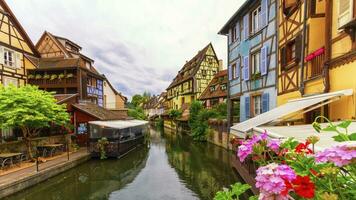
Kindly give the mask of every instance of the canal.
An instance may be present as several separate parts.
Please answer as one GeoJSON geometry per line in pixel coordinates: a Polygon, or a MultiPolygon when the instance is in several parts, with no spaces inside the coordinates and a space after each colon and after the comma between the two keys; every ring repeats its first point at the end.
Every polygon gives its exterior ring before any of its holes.
{"type": "Polygon", "coordinates": [[[91,199],[99,200],[103,199],[144,200],[172,199],[183,200],[200,199],[205,200],[212,199],[217,191],[234,183],[240,181],[238,177],[231,168],[230,162],[233,154],[221,148],[211,144],[193,142],[188,136],[183,136],[180,134],[174,134],[168,131],[158,131],[151,128],[150,133],[151,137],[150,144],[144,147],[141,147],[133,151],[125,157],[119,160],[112,159],[103,161],[97,160],[92,160],[35,186],[7,198],[5,200],[84,200],[91,199]]]}

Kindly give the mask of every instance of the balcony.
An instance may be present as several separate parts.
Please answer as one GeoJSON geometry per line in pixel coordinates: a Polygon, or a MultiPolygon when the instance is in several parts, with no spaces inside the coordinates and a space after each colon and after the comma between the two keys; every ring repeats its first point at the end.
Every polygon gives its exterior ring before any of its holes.
{"type": "Polygon", "coordinates": [[[70,78],[56,79],[50,80],[52,79],[42,79],[44,78],[38,79],[29,79],[29,84],[38,86],[41,88],[58,88],[73,87],[77,87],[77,79],[76,77],[72,77],[70,78]]]}
{"type": "Polygon", "coordinates": [[[306,80],[309,80],[320,77],[323,75],[324,64],[325,58],[325,48],[323,47],[319,49],[310,54],[305,58],[306,64],[306,72],[305,76],[306,80]]]}

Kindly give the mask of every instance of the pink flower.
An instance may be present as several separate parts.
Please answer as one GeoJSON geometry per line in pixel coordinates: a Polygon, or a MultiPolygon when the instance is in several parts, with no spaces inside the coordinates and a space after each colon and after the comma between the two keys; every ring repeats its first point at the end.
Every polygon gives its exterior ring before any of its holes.
{"type": "Polygon", "coordinates": [[[276,139],[272,139],[268,141],[267,146],[269,148],[275,152],[276,153],[278,153],[279,152],[280,142],[281,144],[280,140],[276,139]]]}
{"type": "Polygon", "coordinates": [[[334,163],[336,166],[341,167],[350,164],[356,157],[356,150],[351,148],[344,145],[340,146],[338,146],[326,149],[324,151],[316,153],[315,158],[317,163],[330,162],[334,163]]]}
{"type": "Polygon", "coordinates": [[[245,144],[243,144],[238,147],[237,156],[238,156],[240,161],[243,162],[246,158],[247,157],[252,153],[253,149],[253,145],[252,145],[249,143],[245,144]]]}
{"type": "Polygon", "coordinates": [[[287,187],[285,182],[295,180],[296,176],[295,172],[287,165],[279,165],[275,163],[271,163],[271,164],[258,168],[257,173],[257,175],[255,179],[256,181],[256,187],[259,188],[261,194],[263,198],[261,199],[269,199],[266,197],[274,196],[274,197],[282,195],[286,188],[287,187]]]}

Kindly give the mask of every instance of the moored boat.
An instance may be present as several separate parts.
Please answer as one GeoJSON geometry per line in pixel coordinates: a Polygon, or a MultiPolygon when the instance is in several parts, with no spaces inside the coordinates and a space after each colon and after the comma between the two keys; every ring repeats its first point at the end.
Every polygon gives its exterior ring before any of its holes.
{"type": "Polygon", "coordinates": [[[106,138],[108,142],[105,146],[105,152],[107,157],[114,157],[119,158],[125,155],[139,145],[144,143],[144,137],[147,132],[148,126],[148,122],[140,120],[118,120],[114,121],[93,121],[89,122],[89,150],[93,158],[94,157],[100,157],[99,143],[99,139],[106,138]]]}

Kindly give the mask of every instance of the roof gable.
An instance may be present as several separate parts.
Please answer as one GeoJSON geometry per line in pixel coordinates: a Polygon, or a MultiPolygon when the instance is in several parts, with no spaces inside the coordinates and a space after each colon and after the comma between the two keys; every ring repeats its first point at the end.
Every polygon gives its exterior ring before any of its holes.
{"type": "Polygon", "coordinates": [[[0,36],[0,42],[10,47],[12,47],[22,52],[37,56],[39,55],[34,45],[22,26],[21,25],[14,14],[4,0],[0,0],[0,31],[1,29],[0,36]]]}
{"type": "Polygon", "coordinates": [[[60,57],[71,58],[72,56],[63,45],[55,36],[50,33],[46,31],[45,31],[39,40],[36,45],[37,50],[39,51],[42,57],[60,57]]]}
{"type": "Polygon", "coordinates": [[[215,50],[214,49],[211,43],[210,43],[201,50],[189,61],[185,63],[185,64],[175,77],[172,82],[167,89],[167,90],[184,82],[194,77],[200,68],[201,64],[203,61],[208,52],[214,56],[216,58],[215,50]]]}

